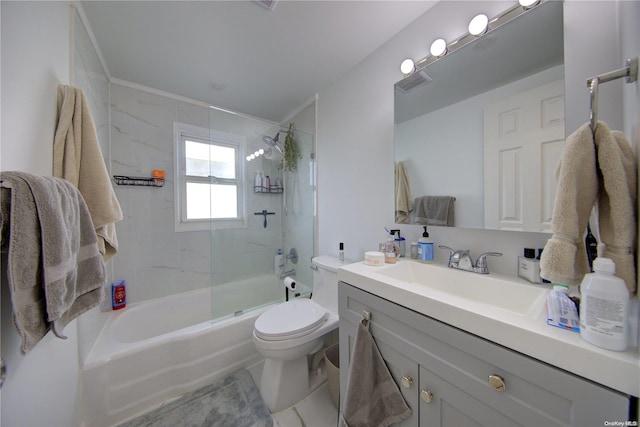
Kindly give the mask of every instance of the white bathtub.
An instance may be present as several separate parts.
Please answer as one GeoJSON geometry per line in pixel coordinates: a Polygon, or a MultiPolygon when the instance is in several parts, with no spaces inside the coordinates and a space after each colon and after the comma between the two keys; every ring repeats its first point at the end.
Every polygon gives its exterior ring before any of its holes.
{"type": "Polygon", "coordinates": [[[208,384],[238,369],[247,367],[260,361],[261,357],[254,348],[251,338],[254,321],[268,306],[263,306],[244,313],[212,321],[212,313],[228,312],[240,300],[248,307],[284,298],[284,286],[271,275],[212,287],[215,298],[211,296],[212,289],[208,288],[131,305],[122,310],[104,314],[109,317],[81,369],[81,388],[83,425],[94,427],[111,426],[147,411],[165,401],[208,384]]]}

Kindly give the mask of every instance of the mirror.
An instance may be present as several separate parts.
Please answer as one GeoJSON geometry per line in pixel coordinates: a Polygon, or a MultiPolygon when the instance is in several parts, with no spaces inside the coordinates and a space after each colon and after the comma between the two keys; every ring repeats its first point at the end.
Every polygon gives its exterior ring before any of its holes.
{"type": "MultiPolygon", "coordinates": [[[[428,224],[472,228],[530,231],[549,231],[555,188],[554,172],[564,144],[563,2],[546,1],[498,27],[440,58],[426,58],[427,66],[397,83],[395,89],[395,162],[402,162],[411,194],[412,210],[407,218],[396,215],[396,223],[423,223],[428,215],[428,224]]],[[[396,177],[396,209],[409,198],[396,177]]]]}

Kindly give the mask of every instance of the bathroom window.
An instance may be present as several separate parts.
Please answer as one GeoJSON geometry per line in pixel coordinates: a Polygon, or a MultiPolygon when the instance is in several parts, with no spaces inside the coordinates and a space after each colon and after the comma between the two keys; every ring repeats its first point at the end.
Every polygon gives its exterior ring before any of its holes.
{"type": "Polygon", "coordinates": [[[244,189],[242,162],[245,141],[244,137],[183,124],[174,123],[176,146],[175,152],[177,181],[175,187],[176,231],[185,231],[206,230],[214,228],[230,228],[244,226],[244,189]]]}

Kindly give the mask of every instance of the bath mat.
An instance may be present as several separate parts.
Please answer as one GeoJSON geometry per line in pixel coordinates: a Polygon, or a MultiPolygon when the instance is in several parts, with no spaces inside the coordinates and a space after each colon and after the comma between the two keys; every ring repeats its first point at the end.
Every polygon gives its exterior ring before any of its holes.
{"type": "Polygon", "coordinates": [[[120,425],[119,427],[253,427],[270,427],[274,424],[271,415],[262,400],[260,393],[248,371],[241,369],[219,381],[183,396],[139,417],[120,425]]]}

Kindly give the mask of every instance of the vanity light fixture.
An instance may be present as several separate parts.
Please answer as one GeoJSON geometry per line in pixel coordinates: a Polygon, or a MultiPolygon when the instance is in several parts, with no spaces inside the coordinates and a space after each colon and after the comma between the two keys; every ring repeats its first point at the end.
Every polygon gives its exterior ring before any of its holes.
{"type": "Polygon", "coordinates": [[[430,47],[430,54],[436,57],[441,57],[445,55],[448,51],[446,42],[443,38],[439,38],[432,43],[430,47]]]}
{"type": "Polygon", "coordinates": [[[474,36],[479,36],[483,34],[487,31],[488,27],[488,19],[487,15],[483,14],[478,14],[470,21],[468,29],[470,34],[474,36]]]}
{"type": "Polygon", "coordinates": [[[404,60],[403,60],[400,67],[402,73],[406,75],[413,73],[415,70],[415,64],[413,60],[409,58],[404,60]]]}
{"type": "Polygon", "coordinates": [[[536,6],[539,2],[540,4],[540,0],[519,0],[519,4],[525,9],[529,9],[536,6]]]}

